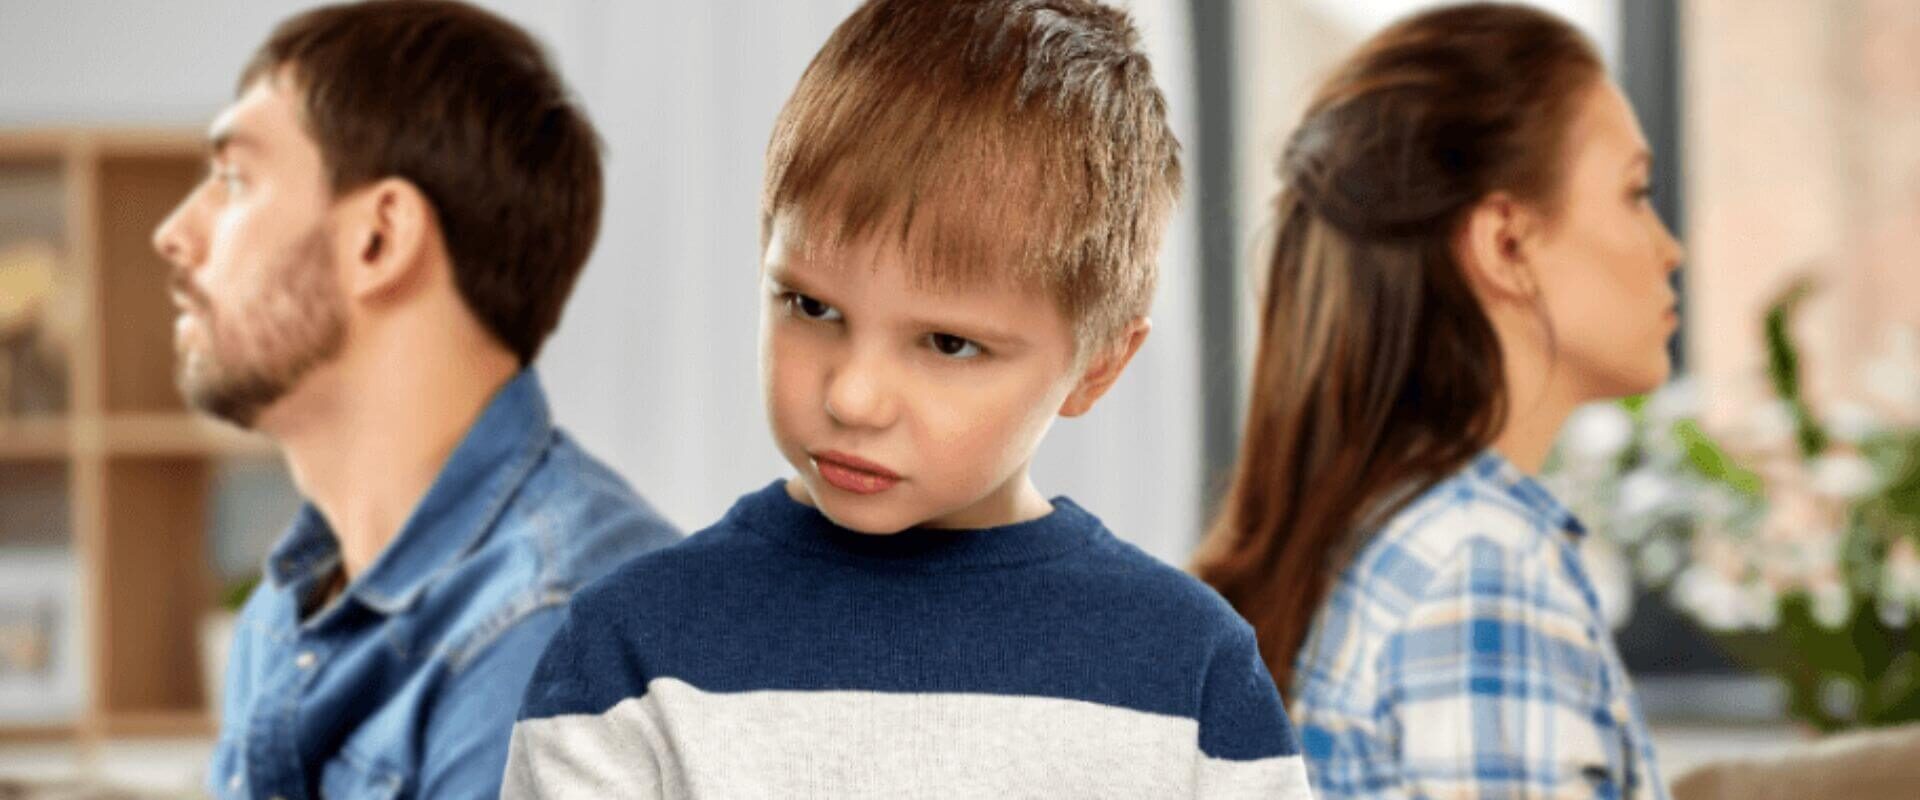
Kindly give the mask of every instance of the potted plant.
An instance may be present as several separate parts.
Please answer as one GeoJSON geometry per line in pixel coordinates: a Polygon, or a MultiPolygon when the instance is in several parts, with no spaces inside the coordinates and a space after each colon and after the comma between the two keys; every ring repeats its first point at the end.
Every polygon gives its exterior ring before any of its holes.
{"type": "Polygon", "coordinates": [[[1667,594],[1735,659],[1783,682],[1789,716],[1823,732],[1920,720],[1920,657],[1911,628],[1920,610],[1920,350],[1910,332],[1894,338],[1888,353],[1870,366],[1866,384],[1877,396],[1870,402],[1838,402],[1816,409],[1803,390],[1800,352],[1790,331],[1793,315],[1812,289],[1804,280],[1776,297],[1763,321],[1773,402],[1758,408],[1745,424],[1716,438],[1697,421],[1693,387],[1684,380],[1642,399],[1584,409],[1571,421],[1546,478],[1600,535],[1590,538],[1602,564],[1620,564],[1611,594],[1631,596],[1618,585],[1628,575],[1667,594]]]}

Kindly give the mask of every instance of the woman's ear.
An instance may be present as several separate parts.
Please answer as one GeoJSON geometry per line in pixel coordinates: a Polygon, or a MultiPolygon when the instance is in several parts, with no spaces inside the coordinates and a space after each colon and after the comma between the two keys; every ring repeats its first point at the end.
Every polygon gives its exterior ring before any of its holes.
{"type": "Polygon", "coordinates": [[[1455,257],[1469,283],[1486,300],[1507,300],[1532,305],[1540,292],[1535,266],[1529,256],[1534,238],[1541,229],[1541,221],[1534,210],[1504,192],[1496,192],[1476,204],[1455,236],[1452,244],[1455,257]]]}

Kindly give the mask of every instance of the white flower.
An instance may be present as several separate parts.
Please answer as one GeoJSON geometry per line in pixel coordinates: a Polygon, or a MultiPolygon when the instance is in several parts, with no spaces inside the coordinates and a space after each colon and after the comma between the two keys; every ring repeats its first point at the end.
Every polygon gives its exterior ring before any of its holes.
{"type": "Polygon", "coordinates": [[[1899,327],[1890,332],[1886,350],[1866,366],[1864,383],[1867,389],[1880,399],[1910,413],[1920,412],[1920,336],[1912,327],[1899,327]]]}
{"type": "Polygon", "coordinates": [[[1682,554],[1678,546],[1671,539],[1661,538],[1650,542],[1638,552],[1638,567],[1643,578],[1647,583],[1659,584],[1671,579],[1682,564],[1682,554]]]}
{"type": "Polygon", "coordinates": [[[1696,566],[1686,569],[1674,583],[1671,594],[1679,606],[1687,610],[1709,630],[1718,631],[1737,630],[1741,625],[1737,594],[1732,584],[1710,570],[1696,566]]]}
{"type": "Polygon", "coordinates": [[[1778,593],[1765,582],[1756,580],[1749,582],[1740,588],[1739,597],[1742,618],[1746,628],[1753,630],[1770,630],[1778,625],[1778,593]]]}
{"type": "Polygon", "coordinates": [[[1842,441],[1856,444],[1865,440],[1884,430],[1886,425],[1870,407],[1854,402],[1843,401],[1832,404],[1823,424],[1832,435],[1842,441]]]}
{"type": "Polygon", "coordinates": [[[1752,443],[1757,449],[1768,450],[1783,448],[1791,445],[1796,432],[1796,425],[1791,406],[1785,400],[1776,399],[1756,405],[1749,415],[1745,426],[1752,443]]]}
{"type": "Polygon", "coordinates": [[[1874,491],[1878,486],[1879,481],[1872,466],[1866,459],[1854,454],[1821,456],[1813,460],[1811,467],[1811,485],[1815,490],[1832,497],[1850,499],[1862,497],[1874,491]]]}
{"type": "Polygon", "coordinates": [[[1743,508],[1745,502],[1729,488],[1716,483],[1707,486],[1695,495],[1703,519],[1721,521],[1729,519],[1743,508]]]}
{"type": "Polygon", "coordinates": [[[1920,601],[1920,553],[1917,553],[1911,539],[1902,538],[1891,545],[1882,571],[1880,592],[1883,598],[1892,598],[1908,604],[1920,601]]]}
{"type": "Polygon", "coordinates": [[[1813,618],[1821,625],[1830,630],[1837,630],[1846,624],[1852,612],[1851,596],[1844,585],[1836,579],[1822,582],[1812,588],[1811,594],[1813,618]]]}
{"type": "Polygon", "coordinates": [[[1631,444],[1634,432],[1631,415],[1614,401],[1586,404],[1575,410],[1563,428],[1562,442],[1569,457],[1580,461],[1603,462],[1615,458],[1631,444]]]}
{"type": "Polygon", "coordinates": [[[1672,480],[1655,469],[1641,468],[1628,473],[1620,482],[1618,503],[1621,515],[1636,516],[1654,513],[1676,498],[1679,493],[1672,480]]]}
{"type": "Polygon", "coordinates": [[[1911,620],[1911,607],[1909,603],[1903,601],[1882,597],[1876,605],[1876,610],[1883,624],[1892,629],[1905,629],[1911,620]]]}
{"type": "Polygon", "coordinates": [[[1692,418],[1698,415],[1701,406],[1699,389],[1696,380],[1690,377],[1680,377],[1666,384],[1649,396],[1644,410],[1646,418],[1650,424],[1658,428],[1665,428],[1680,420],[1692,418]]]}

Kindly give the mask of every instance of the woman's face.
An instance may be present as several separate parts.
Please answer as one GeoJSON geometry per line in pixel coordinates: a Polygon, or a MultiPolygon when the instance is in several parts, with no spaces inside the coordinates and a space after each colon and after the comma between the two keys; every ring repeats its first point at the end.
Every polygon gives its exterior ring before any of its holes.
{"type": "Polygon", "coordinates": [[[1573,382],[1574,393],[1587,400],[1638,394],[1654,389],[1666,380],[1672,367],[1666,346],[1677,326],[1676,296],[1669,279],[1683,257],[1681,247],[1657,216],[1649,199],[1651,155],[1635,116],[1621,92],[1611,81],[1601,80],[1588,90],[1575,113],[1565,141],[1569,160],[1559,209],[1529,252],[1553,338],[1552,369],[1573,382]]]}

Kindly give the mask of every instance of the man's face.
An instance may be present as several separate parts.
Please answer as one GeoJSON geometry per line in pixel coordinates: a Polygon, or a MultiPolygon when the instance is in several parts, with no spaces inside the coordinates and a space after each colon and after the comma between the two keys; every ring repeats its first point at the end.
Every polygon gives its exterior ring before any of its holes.
{"type": "Polygon", "coordinates": [[[884,242],[802,246],[793,215],[782,213],[775,218],[765,254],[761,352],[762,382],[770,423],[779,449],[800,475],[789,490],[843,527],[870,533],[893,533],[913,526],[975,528],[1007,523],[1020,493],[1031,491],[1027,473],[1035,448],[1078,381],[1075,340],[1068,320],[1048,294],[999,282],[933,292],[910,281],[901,248],[884,242]]]}
{"type": "Polygon", "coordinates": [[[154,232],[153,247],[173,265],[172,296],[178,311],[174,329],[178,385],[191,406],[244,427],[294,388],[306,374],[335,356],[345,343],[346,314],[328,234],[328,213],[333,201],[320,150],[300,125],[297,93],[286,80],[261,79],[248,89],[211,127],[210,173],[154,232]]]}

